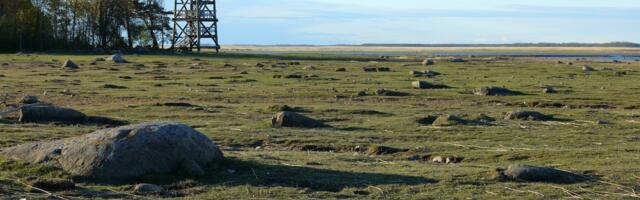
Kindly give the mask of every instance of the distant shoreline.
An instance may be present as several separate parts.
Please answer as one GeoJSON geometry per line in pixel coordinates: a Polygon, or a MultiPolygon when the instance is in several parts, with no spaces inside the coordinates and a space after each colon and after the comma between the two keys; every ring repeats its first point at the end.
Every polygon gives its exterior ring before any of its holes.
{"type": "Polygon", "coordinates": [[[576,53],[599,54],[603,53],[608,54],[640,54],[640,47],[608,47],[580,46],[572,47],[568,46],[560,47],[554,47],[548,46],[544,47],[524,46],[394,46],[354,45],[222,45],[222,51],[227,52],[396,52],[419,53],[448,52],[533,52],[542,54],[547,53],[576,53]]]}
{"type": "Polygon", "coordinates": [[[622,42],[611,42],[609,43],[522,43],[500,44],[404,44],[382,43],[349,44],[321,45],[297,44],[279,44],[271,45],[249,44],[231,44],[225,46],[238,47],[581,47],[579,48],[588,47],[608,47],[631,48],[640,48],[640,43],[622,42]]]}

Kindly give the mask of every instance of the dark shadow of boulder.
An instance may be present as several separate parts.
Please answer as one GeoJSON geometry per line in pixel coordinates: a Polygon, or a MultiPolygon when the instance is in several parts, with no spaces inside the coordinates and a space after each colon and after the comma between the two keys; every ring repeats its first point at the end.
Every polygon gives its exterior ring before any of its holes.
{"type": "Polygon", "coordinates": [[[541,182],[548,183],[567,184],[571,184],[595,179],[596,178],[584,175],[562,170],[546,167],[541,167],[518,164],[514,164],[505,169],[497,169],[498,177],[498,181],[508,181],[531,182],[541,182]]]}
{"type": "MultiPolygon", "coordinates": [[[[238,160],[233,158],[227,158],[222,164],[211,166],[206,169],[207,175],[194,179],[202,184],[211,185],[239,186],[248,185],[255,186],[278,187],[307,188],[311,190],[319,191],[338,192],[347,187],[365,188],[371,185],[380,185],[393,184],[412,185],[437,183],[437,180],[427,178],[419,176],[413,176],[359,172],[355,172],[320,169],[305,167],[264,164],[255,162],[238,160]],[[236,173],[229,173],[227,169],[233,169],[236,173]]],[[[174,182],[181,179],[174,179],[169,182],[174,182]]]]}

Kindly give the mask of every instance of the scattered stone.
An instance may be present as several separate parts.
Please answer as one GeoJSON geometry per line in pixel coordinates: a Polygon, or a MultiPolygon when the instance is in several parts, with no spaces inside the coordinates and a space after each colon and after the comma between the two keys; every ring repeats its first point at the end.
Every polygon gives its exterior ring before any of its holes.
{"type": "Polygon", "coordinates": [[[568,65],[573,65],[573,62],[569,62],[568,65]]]}
{"type": "Polygon", "coordinates": [[[560,183],[575,183],[581,181],[585,179],[585,177],[574,173],[555,169],[546,167],[540,167],[518,164],[514,164],[509,166],[506,170],[499,170],[500,175],[503,180],[516,181],[537,182],[560,183]]]}
{"type": "Polygon", "coordinates": [[[449,88],[449,86],[444,85],[434,84],[424,81],[416,81],[412,82],[412,87],[418,89],[434,89],[449,88]]]}
{"type": "Polygon", "coordinates": [[[126,89],[128,88],[124,86],[120,86],[111,84],[105,84],[101,87],[108,89],[126,89]]]}
{"type": "Polygon", "coordinates": [[[71,138],[46,142],[39,142],[29,143],[9,148],[3,149],[0,154],[9,158],[23,160],[30,163],[59,167],[72,174],[77,176],[94,180],[114,183],[133,180],[144,176],[166,174],[181,172],[191,175],[196,167],[202,168],[209,164],[223,159],[223,155],[217,146],[209,138],[186,125],[166,122],[156,122],[125,126],[115,128],[99,130],[89,134],[71,138]]]}
{"type": "Polygon", "coordinates": [[[9,66],[11,64],[7,63],[3,63],[0,65],[5,66],[9,66]]]}
{"type": "Polygon", "coordinates": [[[131,76],[119,76],[120,79],[129,80],[133,79],[132,78],[131,76]]]}
{"type": "Polygon", "coordinates": [[[303,67],[303,70],[313,70],[317,69],[313,66],[307,66],[303,67]]]}
{"type": "Polygon", "coordinates": [[[76,188],[75,183],[71,180],[64,179],[50,178],[36,178],[36,179],[28,181],[27,182],[29,185],[42,189],[49,191],[67,191],[72,190],[76,188]]]}
{"type": "Polygon", "coordinates": [[[434,126],[449,126],[462,125],[467,124],[467,121],[459,117],[452,115],[443,115],[434,120],[432,124],[434,126]]]}
{"type": "Polygon", "coordinates": [[[363,67],[363,71],[366,72],[377,72],[378,70],[377,68],[373,67],[363,67]]]}
{"type": "Polygon", "coordinates": [[[128,61],[123,58],[120,54],[115,54],[111,56],[107,59],[115,63],[127,63],[128,61]]]}
{"type": "Polygon", "coordinates": [[[359,91],[356,95],[356,96],[361,97],[367,96],[367,93],[364,91],[359,91]]]}
{"type": "Polygon", "coordinates": [[[405,92],[395,91],[384,89],[381,88],[376,90],[375,94],[379,96],[409,96],[410,94],[405,92]]]}
{"type": "Polygon", "coordinates": [[[39,104],[31,104],[20,107],[19,111],[20,113],[19,122],[25,123],[28,122],[50,122],[73,123],[77,123],[84,122],[87,116],[83,113],[69,108],[64,108],[51,105],[39,104]]]}
{"type": "Polygon", "coordinates": [[[595,71],[595,69],[587,65],[586,65],[582,67],[582,69],[584,72],[588,72],[595,71]]]}
{"type": "Polygon", "coordinates": [[[284,77],[284,78],[291,79],[300,79],[304,77],[306,75],[304,75],[300,73],[292,73],[294,74],[290,74],[284,77]]]}
{"type": "Polygon", "coordinates": [[[422,65],[427,66],[436,64],[435,63],[433,60],[429,59],[425,59],[422,63],[422,65]]]}
{"type": "Polygon", "coordinates": [[[400,149],[392,147],[376,145],[373,145],[368,148],[367,153],[371,155],[380,155],[393,154],[401,152],[406,152],[409,150],[407,149],[400,149]]]}
{"type": "Polygon", "coordinates": [[[468,61],[461,58],[453,58],[455,59],[450,59],[449,62],[458,63],[463,63],[468,61]]]}
{"type": "Polygon", "coordinates": [[[506,88],[500,87],[491,86],[489,87],[484,87],[475,89],[473,92],[475,95],[484,96],[509,96],[522,95],[522,93],[520,92],[513,91],[506,88]]]}
{"type": "Polygon", "coordinates": [[[198,58],[193,58],[190,60],[195,61],[200,61],[202,59],[198,58]]]}
{"type": "MultiPolygon", "coordinates": [[[[261,63],[257,63],[256,66],[256,67],[260,68],[264,68],[265,66],[265,65],[261,63]]],[[[225,64],[225,66],[226,66],[226,65],[225,64]]]]}
{"type": "Polygon", "coordinates": [[[509,120],[523,120],[540,121],[544,121],[553,120],[553,117],[539,112],[533,111],[513,111],[507,113],[504,119],[509,120]]]}
{"type": "Polygon", "coordinates": [[[107,60],[104,58],[97,58],[93,60],[96,62],[102,62],[107,60]]]}
{"type": "Polygon", "coordinates": [[[377,68],[377,71],[380,72],[387,72],[391,71],[391,69],[387,67],[381,67],[377,68]]]}
{"type": "Polygon", "coordinates": [[[337,67],[336,72],[346,72],[346,68],[338,68],[337,67]]]}
{"type": "Polygon", "coordinates": [[[435,76],[440,75],[440,73],[430,70],[418,71],[412,70],[411,72],[410,70],[410,75],[419,76],[426,76],[431,77],[435,76]]]}
{"type": "Polygon", "coordinates": [[[428,116],[419,118],[415,120],[418,123],[424,125],[432,125],[434,122],[438,117],[439,116],[429,115],[428,116]]]}
{"type": "Polygon", "coordinates": [[[416,81],[412,82],[412,87],[418,89],[430,89],[434,88],[434,85],[425,81],[416,81]]]}
{"type": "Polygon", "coordinates": [[[39,102],[39,99],[35,96],[24,96],[20,101],[20,103],[27,104],[34,104],[39,102]]]}
{"type": "Polygon", "coordinates": [[[292,127],[309,128],[313,128],[328,127],[328,125],[316,120],[294,112],[286,111],[282,111],[284,112],[280,112],[273,116],[272,121],[272,127],[278,128],[285,127],[292,127]]]}
{"type": "Polygon", "coordinates": [[[69,59],[68,59],[64,62],[63,67],[63,68],[72,69],[77,69],[79,68],[78,65],[77,65],[69,59]]]}
{"type": "Polygon", "coordinates": [[[543,93],[548,93],[546,94],[553,93],[557,93],[557,91],[552,87],[546,87],[543,89],[543,93]]]}
{"type": "Polygon", "coordinates": [[[153,184],[141,183],[143,184],[139,184],[135,185],[134,190],[133,190],[135,194],[145,195],[150,194],[157,194],[163,191],[164,189],[161,187],[153,184]]]}
{"type": "Polygon", "coordinates": [[[464,157],[451,156],[447,156],[445,159],[445,163],[447,164],[451,164],[463,162],[461,161],[464,160],[464,157]]]}

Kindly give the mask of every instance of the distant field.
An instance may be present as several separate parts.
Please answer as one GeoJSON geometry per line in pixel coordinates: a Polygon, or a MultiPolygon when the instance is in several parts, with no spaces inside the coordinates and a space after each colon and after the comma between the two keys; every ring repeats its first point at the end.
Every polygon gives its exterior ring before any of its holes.
{"type": "Polygon", "coordinates": [[[426,53],[433,52],[528,52],[551,53],[630,53],[640,53],[640,48],[614,47],[390,47],[382,46],[378,47],[374,46],[263,46],[241,45],[223,45],[223,51],[231,52],[240,51],[260,51],[303,52],[332,51],[353,51],[398,52],[422,52],[426,53]]]}
{"type": "MultiPolygon", "coordinates": [[[[41,100],[76,109],[91,115],[126,120],[132,123],[155,121],[174,121],[191,125],[221,146],[228,161],[210,166],[203,177],[171,176],[118,185],[78,182],[79,189],[55,193],[73,199],[94,198],[151,199],[164,198],[189,199],[538,199],[633,199],[640,187],[640,62],[613,62],[581,60],[557,60],[505,57],[473,57],[462,63],[450,62],[446,59],[435,59],[435,65],[421,66],[422,59],[414,56],[393,56],[385,60],[375,56],[280,55],[226,54],[144,55],[124,55],[131,63],[119,64],[105,62],[89,65],[93,60],[107,55],[41,54],[0,54],[0,109],[4,109],[24,95],[37,95],[41,100]],[[551,167],[591,176],[593,180],[570,184],[535,182],[505,182],[496,178],[496,169],[517,163],[551,167]],[[334,128],[271,128],[271,120],[279,105],[288,105],[305,115],[325,122],[334,128]],[[425,118],[448,114],[468,120],[487,120],[488,123],[432,127],[425,118]],[[172,195],[158,196],[138,196],[131,193],[132,185],[139,182],[153,182],[169,190],[172,195]],[[505,112],[525,110],[553,115],[558,121],[505,120],[505,112]],[[524,94],[516,96],[476,96],[472,90],[485,86],[501,86],[524,94]],[[418,80],[449,86],[441,89],[414,89],[410,83],[418,80]],[[450,164],[434,163],[429,159],[438,156],[464,157],[461,163],[450,164]],[[380,88],[407,93],[407,96],[385,96],[373,94],[380,88]],[[79,71],[69,71],[60,67],[68,57],[80,65],[79,71]],[[441,74],[431,77],[410,75],[410,70],[432,70],[441,74]],[[377,154],[368,150],[381,146],[395,148],[401,151],[377,154]],[[390,72],[364,72],[362,67],[388,67],[390,72]],[[161,106],[169,102],[181,102],[204,108],[161,106]],[[546,87],[553,87],[558,93],[542,93],[546,87]],[[126,89],[104,88],[105,84],[121,86],[126,89]],[[584,65],[592,66],[595,71],[583,72],[584,65]],[[263,68],[256,67],[257,63],[265,64],[263,68]]],[[[0,121],[0,148],[36,141],[59,139],[81,135],[104,127],[88,125],[14,123],[11,118],[0,121]]],[[[19,184],[30,177],[70,178],[69,174],[58,169],[0,158],[0,199],[39,199],[47,196],[19,184]]],[[[463,48],[315,47],[271,47],[225,46],[224,51],[521,51],[638,53],[639,49],[625,48],[463,48]]]]}

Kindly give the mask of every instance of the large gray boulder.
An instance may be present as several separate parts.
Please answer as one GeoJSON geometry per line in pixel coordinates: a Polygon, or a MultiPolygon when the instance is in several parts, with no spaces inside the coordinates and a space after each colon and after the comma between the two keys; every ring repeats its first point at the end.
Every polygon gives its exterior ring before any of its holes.
{"type": "Polygon", "coordinates": [[[311,128],[328,127],[328,125],[316,120],[297,113],[288,111],[283,111],[285,112],[280,112],[273,116],[272,121],[272,126],[276,128],[287,127],[311,128]]]}
{"type": "Polygon", "coordinates": [[[9,158],[21,160],[31,163],[44,164],[64,169],[74,175],[102,182],[118,182],[131,181],[143,176],[174,173],[179,172],[193,176],[203,175],[205,166],[215,161],[223,160],[223,155],[216,144],[207,137],[186,125],[166,122],[154,122],[100,130],[82,136],[54,141],[29,143],[1,150],[0,154],[9,158]]]}

